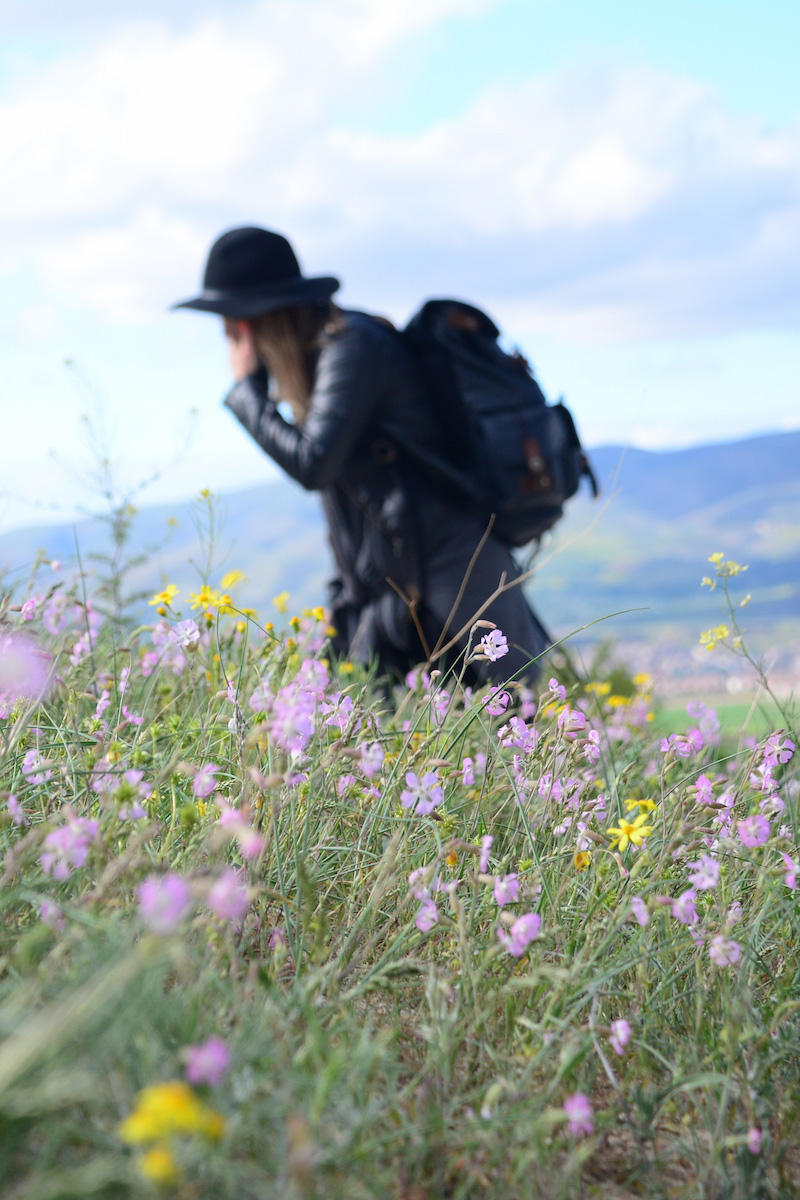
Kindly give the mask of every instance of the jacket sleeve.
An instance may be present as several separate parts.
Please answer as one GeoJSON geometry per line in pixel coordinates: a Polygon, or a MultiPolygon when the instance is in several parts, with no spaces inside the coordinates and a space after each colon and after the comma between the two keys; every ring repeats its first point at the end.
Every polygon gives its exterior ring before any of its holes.
{"type": "Polygon", "coordinates": [[[321,350],[308,414],[302,428],[284,420],[266,393],[266,380],[252,375],[236,384],[224,401],[256,441],[289,475],[310,491],[325,488],[339,480],[348,460],[374,415],[381,395],[392,378],[384,362],[384,338],[350,322],[342,333],[332,338],[321,350]]]}

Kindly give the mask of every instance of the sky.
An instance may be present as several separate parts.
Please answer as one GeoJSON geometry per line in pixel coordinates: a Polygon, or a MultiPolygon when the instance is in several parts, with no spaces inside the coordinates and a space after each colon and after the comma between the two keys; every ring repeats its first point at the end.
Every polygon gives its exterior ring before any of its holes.
{"type": "Polygon", "coordinates": [[[98,509],[97,459],[109,459],[114,489],[139,504],[173,502],[208,487],[219,493],[269,480],[276,470],[219,405],[230,382],[219,321],[206,315],[167,310],[198,290],[208,247],[221,230],[257,223],[289,235],[306,274],[335,274],[344,282],[339,302],[405,320],[427,296],[457,295],[489,310],[511,343],[522,347],[549,397],[566,396],[586,444],[627,444],[663,449],[800,426],[800,100],[800,6],[793,0],[529,0],[70,0],[0,0],[0,458],[0,531],[98,509]]]}

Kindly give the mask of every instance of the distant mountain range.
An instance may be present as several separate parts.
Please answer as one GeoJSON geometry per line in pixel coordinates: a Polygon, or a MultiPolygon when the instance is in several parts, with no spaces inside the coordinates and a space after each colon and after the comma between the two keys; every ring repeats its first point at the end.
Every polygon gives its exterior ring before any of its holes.
{"type": "MultiPolygon", "coordinates": [[[[752,628],[800,627],[800,435],[799,431],[664,452],[609,446],[595,448],[590,455],[604,490],[598,502],[581,495],[571,502],[567,517],[540,550],[531,596],[548,628],[558,635],[622,609],[646,609],[602,623],[595,630],[621,638],[706,627],[719,621],[718,607],[699,586],[700,577],[710,571],[706,558],[718,549],[750,567],[744,580],[753,597],[747,620],[752,628]]],[[[215,546],[213,579],[235,566],[248,577],[237,593],[244,604],[266,612],[275,593],[288,589],[297,608],[321,602],[330,564],[318,501],[287,479],[223,496],[214,503],[223,527],[215,546]]],[[[131,587],[154,592],[166,580],[194,590],[200,576],[194,564],[206,561],[195,521],[202,506],[187,503],[140,510],[133,523],[132,550],[146,550],[146,562],[131,572],[131,587]]],[[[76,540],[85,563],[108,546],[108,528],[99,520],[85,520],[76,526],[52,525],[19,530],[0,536],[0,568],[20,580],[39,547],[65,563],[76,559],[76,540]]]]}

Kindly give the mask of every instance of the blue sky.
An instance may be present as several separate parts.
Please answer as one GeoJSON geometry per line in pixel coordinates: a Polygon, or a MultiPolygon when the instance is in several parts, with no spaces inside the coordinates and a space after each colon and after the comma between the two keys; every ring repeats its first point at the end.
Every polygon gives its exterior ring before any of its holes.
{"type": "Polygon", "coordinates": [[[786,2],[557,2],[553,0],[176,0],[96,1],[4,0],[0,74],[0,332],[0,401],[5,429],[0,531],[94,505],[84,414],[104,427],[121,489],[161,476],[136,494],[141,503],[181,498],[206,485],[220,492],[267,479],[272,468],[218,406],[228,382],[220,330],[211,318],[165,310],[196,289],[208,244],[226,226],[256,221],[290,235],[308,272],[340,275],[343,302],[404,319],[427,294],[458,294],[486,306],[529,355],[548,394],[565,393],[587,440],[664,448],[794,426],[800,422],[800,71],[800,6],[786,2]]]}

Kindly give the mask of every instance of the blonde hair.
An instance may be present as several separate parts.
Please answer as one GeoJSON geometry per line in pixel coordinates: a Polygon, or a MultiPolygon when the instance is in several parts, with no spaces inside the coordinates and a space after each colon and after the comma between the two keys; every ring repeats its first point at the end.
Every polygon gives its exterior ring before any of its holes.
{"type": "Polygon", "coordinates": [[[255,318],[252,323],[256,351],[275,380],[280,398],[290,403],[296,424],[301,424],[307,416],[312,388],[312,356],[321,345],[323,334],[333,332],[340,327],[343,316],[333,304],[318,305],[300,305],[281,308],[255,318]]]}

